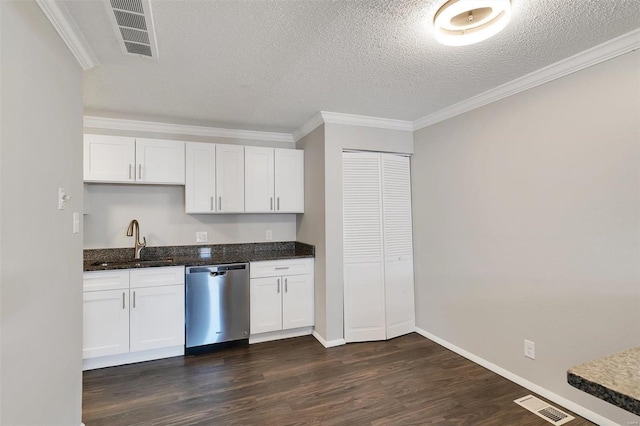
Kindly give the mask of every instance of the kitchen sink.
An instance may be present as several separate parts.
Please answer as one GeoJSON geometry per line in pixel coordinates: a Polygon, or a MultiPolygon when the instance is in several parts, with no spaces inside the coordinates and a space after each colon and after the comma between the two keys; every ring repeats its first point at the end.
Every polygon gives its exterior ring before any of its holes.
{"type": "Polygon", "coordinates": [[[169,265],[173,262],[173,258],[164,258],[162,259],[151,259],[145,260],[137,259],[133,259],[126,261],[99,261],[92,263],[92,266],[113,267],[119,266],[131,268],[149,266],[158,266],[169,265]]]}

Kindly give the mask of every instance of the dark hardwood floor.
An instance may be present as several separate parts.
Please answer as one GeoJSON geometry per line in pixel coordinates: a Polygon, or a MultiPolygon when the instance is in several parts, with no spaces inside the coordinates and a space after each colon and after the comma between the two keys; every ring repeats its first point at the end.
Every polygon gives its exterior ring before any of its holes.
{"type": "MultiPolygon", "coordinates": [[[[174,358],[84,372],[83,420],[87,426],[106,425],[285,425],[291,424],[398,425],[487,425],[550,426],[548,422],[516,405],[513,400],[531,393],[525,389],[416,334],[411,334],[388,341],[351,344],[325,350],[312,336],[226,349],[209,354],[174,358]]],[[[588,421],[577,417],[569,426],[592,425],[588,421]]]]}

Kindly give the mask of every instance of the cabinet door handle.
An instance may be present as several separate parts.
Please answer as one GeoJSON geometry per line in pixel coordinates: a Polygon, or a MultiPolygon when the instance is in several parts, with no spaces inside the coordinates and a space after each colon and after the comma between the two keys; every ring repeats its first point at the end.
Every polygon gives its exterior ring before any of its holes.
{"type": "Polygon", "coordinates": [[[125,292],[123,292],[122,295],[122,307],[124,311],[125,308],[125,292]]]}
{"type": "Polygon", "coordinates": [[[285,288],[285,290],[283,291],[288,292],[288,280],[286,277],[284,280],[285,288]]]}
{"type": "Polygon", "coordinates": [[[133,168],[132,164],[129,164],[129,180],[132,180],[132,168],[133,168]]]}
{"type": "Polygon", "coordinates": [[[138,166],[138,179],[142,179],[142,166],[140,163],[138,166]]]}
{"type": "Polygon", "coordinates": [[[289,268],[289,266],[285,266],[283,267],[279,267],[273,268],[276,270],[288,270],[289,268]]]}
{"type": "Polygon", "coordinates": [[[279,212],[280,208],[280,197],[277,197],[277,209],[279,212]]]}
{"type": "Polygon", "coordinates": [[[277,293],[280,293],[280,278],[278,278],[277,281],[277,293]]]}
{"type": "Polygon", "coordinates": [[[273,211],[273,197],[270,197],[270,211],[273,211]]]}
{"type": "Polygon", "coordinates": [[[133,295],[133,307],[135,310],[136,304],[136,293],[134,290],[133,295]]]}
{"type": "Polygon", "coordinates": [[[217,197],[219,198],[218,203],[219,204],[218,211],[222,211],[222,196],[217,197]]]}
{"type": "Polygon", "coordinates": [[[211,209],[210,207],[211,211],[214,211],[215,207],[214,206],[214,198],[212,195],[210,198],[211,209]]]}

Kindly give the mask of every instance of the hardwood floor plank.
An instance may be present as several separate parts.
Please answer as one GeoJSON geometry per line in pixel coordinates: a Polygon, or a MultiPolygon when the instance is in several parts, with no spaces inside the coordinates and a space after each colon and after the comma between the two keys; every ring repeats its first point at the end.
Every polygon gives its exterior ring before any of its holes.
{"type": "MultiPolygon", "coordinates": [[[[84,372],[83,378],[83,420],[87,426],[110,425],[388,425],[425,425],[548,426],[549,423],[516,405],[513,400],[531,392],[499,376],[416,334],[411,334],[388,341],[352,344],[326,349],[310,336],[225,349],[212,353],[161,360],[84,372]]],[[[569,426],[592,425],[587,421],[577,417],[569,426]]]]}

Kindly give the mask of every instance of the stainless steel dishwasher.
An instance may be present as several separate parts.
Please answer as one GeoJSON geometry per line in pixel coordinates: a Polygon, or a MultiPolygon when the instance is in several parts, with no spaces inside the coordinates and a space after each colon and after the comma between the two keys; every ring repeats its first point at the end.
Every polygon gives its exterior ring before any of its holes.
{"type": "Polygon", "coordinates": [[[185,299],[186,329],[186,341],[185,345],[187,353],[195,353],[219,343],[243,340],[248,340],[250,323],[249,268],[248,264],[236,264],[186,267],[185,299]]]}

